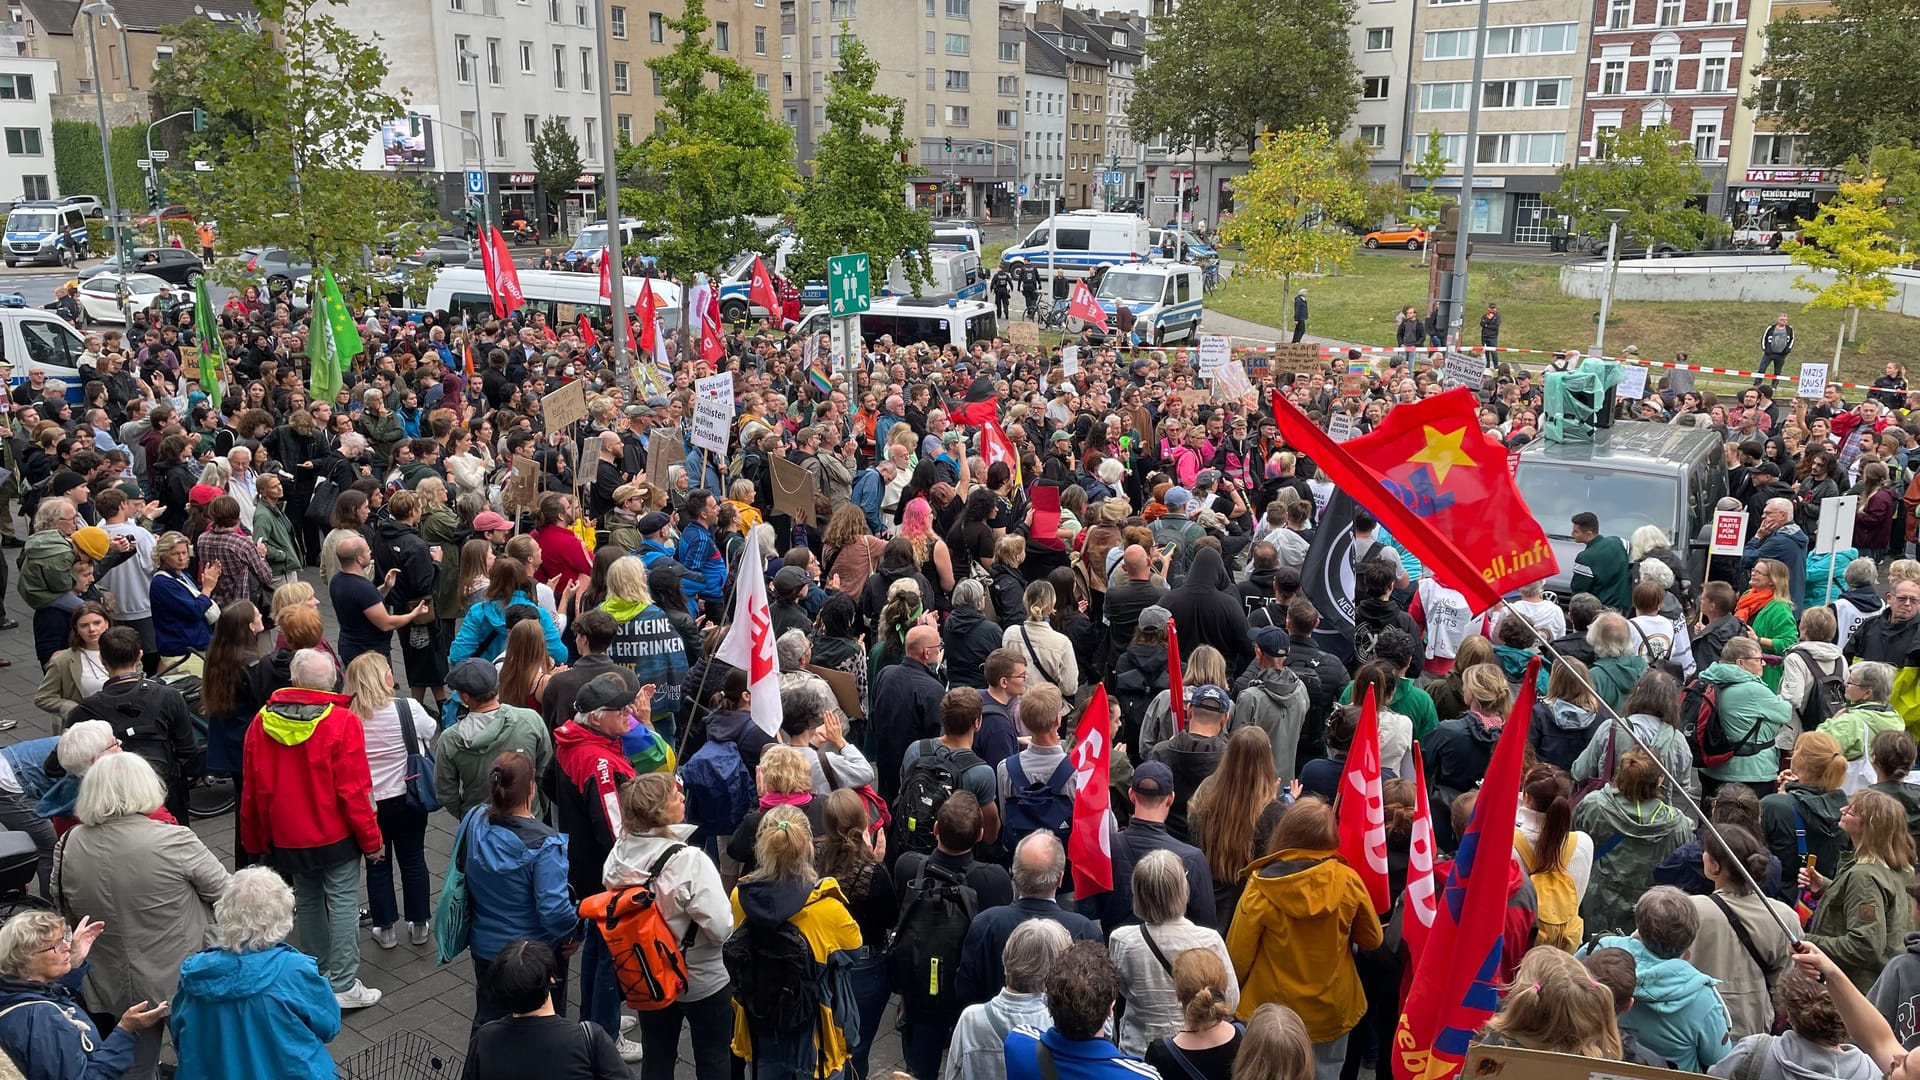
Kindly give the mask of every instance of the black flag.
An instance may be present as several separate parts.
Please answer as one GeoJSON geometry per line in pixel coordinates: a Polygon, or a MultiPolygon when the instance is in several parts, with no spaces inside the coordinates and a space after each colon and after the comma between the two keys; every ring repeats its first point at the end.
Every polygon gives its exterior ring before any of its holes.
{"type": "Polygon", "coordinates": [[[1356,626],[1353,550],[1353,516],[1356,503],[1344,490],[1334,490],[1321,517],[1301,570],[1302,593],[1318,611],[1321,621],[1314,635],[1315,645],[1349,662],[1353,659],[1356,626]]]}

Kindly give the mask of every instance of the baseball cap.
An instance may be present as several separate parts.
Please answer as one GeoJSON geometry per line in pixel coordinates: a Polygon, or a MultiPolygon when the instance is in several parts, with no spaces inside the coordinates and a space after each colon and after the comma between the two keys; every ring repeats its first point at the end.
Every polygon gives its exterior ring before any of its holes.
{"type": "Polygon", "coordinates": [[[204,484],[196,484],[190,489],[189,496],[190,502],[204,506],[225,493],[221,488],[204,484]]]}
{"type": "Polygon", "coordinates": [[[1218,484],[1221,475],[1218,469],[1203,469],[1196,476],[1195,486],[1201,488],[1212,488],[1218,484]]]}
{"type": "Polygon", "coordinates": [[[1064,442],[1070,442],[1072,438],[1071,432],[1065,429],[1061,429],[1054,432],[1051,437],[1051,441],[1055,443],[1064,442]]]}
{"type": "Polygon", "coordinates": [[[1138,621],[1138,626],[1143,629],[1154,630],[1164,629],[1171,619],[1171,612],[1163,606],[1153,605],[1141,610],[1138,621]]]}
{"type": "Polygon", "coordinates": [[[1778,478],[1782,476],[1779,466],[1773,462],[1770,461],[1762,463],[1754,469],[1756,475],[1768,475],[1778,478]]]}
{"type": "Polygon", "coordinates": [[[628,405],[623,412],[628,419],[654,416],[653,408],[643,404],[628,405]]]}
{"type": "Polygon", "coordinates": [[[637,695],[637,687],[631,685],[619,673],[608,673],[596,677],[585,684],[575,694],[573,705],[575,713],[584,713],[623,708],[633,703],[637,695]]]}
{"type": "Polygon", "coordinates": [[[1168,489],[1163,499],[1164,504],[1171,510],[1182,508],[1188,505],[1191,499],[1191,492],[1183,487],[1175,486],[1168,489]]]}
{"type": "Polygon", "coordinates": [[[1252,640],[1262,653],[1270,657],[1282,656],[1290,646],[1290,635],[1279,626],[1264,626],[1255,629],[1252,633],[1252,640]]]}
{"type": "Polygon", "coordinates": [[[1230,697],[1223,688],[1211,685],[1203,685],[1193,689],[1190,704],[1193,709],[1203,709],[1224,714],[1231,706],[1230,697]]]}
{"type": "Polygon", "coordinates": [[[688,572],[685,567],[670,558],[657,559],[647,572],[648,584],[650,589],[657,593],[669,582],[676,584],[686,579],[688,572]]]}
{"type": "Polygon", "coordinates": [[[482,698],[494,695],[498,686],[498,674],[492,662],[475,657],[470,657],[453,666],[446,678],[446,685],[455,692],[482,698]]]}
{"type": "Polygon", "coordinates": [[[1130,784],[1130,790],[1139,794],[1162,798],[1175,794],[1174,778],[1170,766],[1158,761],[1146,761],[1136,767],[1130,784]]]}
{"type": "Polygon", "coordinates": [[[652,511],[642,516],[638,521],[636,526],[641,535],[653,535],[666,528],[670,522],[670,516],[660,511],[652,511]]]}
{"type": "Polygon", "coordinates": [[[812,581],[807,571],[797,566],[783,566],[774,576],[772,584],[776,592],[787,592],[805,589],[812,581]]]}
{"type": "Polygon", "coordinates": [[[97,526],[86,526],[75,531],[70,537],[72,544],[90,559],[97,561],[105,557],[110,550],[111,540],[105,530],[97,526]]]}
{"type": "Polygon", "coordinates": [[[473,525],[475,532],[480,533],[511,530],[512,526],[503,516],[491,510],[483,510],[475,517],[473,525]]]}

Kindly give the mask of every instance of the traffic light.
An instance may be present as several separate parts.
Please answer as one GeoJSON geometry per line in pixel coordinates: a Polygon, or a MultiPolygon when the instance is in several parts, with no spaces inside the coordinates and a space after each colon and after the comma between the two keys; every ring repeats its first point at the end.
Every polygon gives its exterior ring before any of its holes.
{"type": "Polygon", "coordinates": [[[947,136],[944,141],[945,147],[945,151],[950,154],[953,150],[954,145],[954,141],[951,136],[947,136]]]}
{"type": "Polygon", "coordinates": [[[150,210],[158,210],[161,205],[159,187],[150,173],[144,185],[148,203],[150,210]]]}
{"type": "Polygon", "coordinates": [[[408,113],[409,127],[409,133],[411,137],[419,137],[421,133],[422,122],[420,116],[416,113],[408,113]]]}
{"type": "Polygon", "coordinates": [[[192,111],[191,124],[191,130],[196,133],[206,132],[208,124],[208,114],[204,109],[195,107],[192,111]]]}

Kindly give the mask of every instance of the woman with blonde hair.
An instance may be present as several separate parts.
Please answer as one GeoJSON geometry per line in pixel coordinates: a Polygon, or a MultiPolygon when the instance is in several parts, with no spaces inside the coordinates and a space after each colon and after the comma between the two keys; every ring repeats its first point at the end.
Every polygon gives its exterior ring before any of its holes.
{"type": "MultiPolygon", "coordinates": [[[[1148,702],[1142,715],[1136,750],[1142,761],[1158,744],[1172,738],[1175,733],[1172,712],[1170,689],[1162,689],[1148,702]]],[[[1227,687],[1230,683],[1226,659],[1219,650],[1209,645],[1200,645],[1190,652],[1182,671],[1189,705],[1193,688],[1204,685],[1227,687]]],[[[1227,717],[1227,728],[1232,728],[1232,716],[1230,708],[1227,717]]]]}
{"type": "Polygon", "coordinates": [[[1264,729],[1248,725],[1232,732],[1216,772],[1201,782],[1188,808],[1188,833],[1207,859],[1214,892],[1216,925],[1223,935],[1228,932],[1245,885],[1247,867],[1264,853],[1266,843],[1288,805],[1280,799],[1280,781],[1273,767],[1270,740],[1264,729]]]}
{"type": "Polygon", "coordinates": [[[654,894],[658,910],[676,941],[688,943],[683,950],[688,984],[677,1001],[662,1009],[638,1012],[642,1080],[669,1080],[673,1075],[683,1020],[691,1033],[695,1080],[725,1080],[729,1072],[732,1017],[727,975],[720,951],[735,924],[718,868],[699,846],[683,842],[694,830],[685,823],[686,799],[672,775],[657,773],[633,777],[620,789],[621,831],[602,869],[608,890],[646,884],[654,894]]]}
{"type": "Polygon", "coordinates": [[[1500,663],[1478,664],[1464,671],[1461,685],[1468,712],[1438,725],[1423,742],[1426,779],[1440,798],[1435,806],[1448,805],[1460,794],[1476,787],[1485,774],[1511,705],[1511,686],[1500,663]]]}
{"type": "MultiPolygon", "coordinates": [[[[1751,567],[1749,588],[1736,601],[1735,615],[1750,627],[1763,653],[1771,655],[1785,655],[1799,640],[1799,631],[1795,618],[1789,571],[1785,564],[1773,559],[1761,558],[1751,567]]],[[[1760,675],[1769,692],[1778,694],[1783,674],[1781,665],[1767,664],[1760,675]]]]}
{"type": "Polygon", "coordinates": [[[821,835],[825,827],[824,814],[827,798],[814,795],[812,754],[795,747],[777,742],[764,748],[756,772],[756,787],[758,798],[755,809],[746,816],[732,835],[725,854],[740,866],[742,876],[755,869],[757,856],[755,844],[760,823],[769,812],[781,806],[796,808],[805,816],[814,835],[821,835]]]}
{"type": "Polygon", "coordinates": [[[1593,979],[1582,962],[1564,950],[1545,945],[1530,949],[1519,964],[1503,1008],[1488,1023],[1476,1040],[1487,1045],[1521,1047],[1610,1061],[1622,1061],[1623,1053],[1612,991],[1593,979]]]}
{"type": "Polygon", "coordinates": [[[1233,1064],[1230,1080],[1311,1080],[1316,1073],[1313,1043],[1299,1014],[1283,1005],[1268,1003],[1260,1006],[1246,1024],[1233,1064]]]}
{"type": "Polygon", "coordinates": [[[856,503],[848,502],[833,512],[822,535],[821,542],[823,577],[829,587],[850,597],[858,599],[868,576],[877,568],[886,545],[885,539],[871,534],[864,514],[856,503]]]}
{"type": "Polygon", "coordinates": [[[741,879],[732,896],[732,917],[748,958],[743,970],[732,971],[735,980],[733,1054],[747,1061],[750,1074],[768,1080],[789,1080],[838,1075],[850,1062],[849,1038],[829,1001],[822,1001],[817,1015],[788,1030],[773,1029],[765,1018],[786,990],[769,977],[756,977],[755,960],[773,954],[774,944],[788,923],[808,941],[814,962],[826,965],[834,954],[860,949],[864,941],[836,880],[815,871],[813,831],[805,815],[791,805],[773,807],[760,821],[753,841],[756,869],[741,879]]]}
{"type": "Polygon", "coordinates": [[[398,946],[395,924],[401,914],[395,902],[393,882],[396,861],[404,896],[410,943],[418,947],[429,940],[433,889],[423,850],[429,812],[410,805],[407,796],[409,746],[428,753],[439,726],[432,714],[413,699],[396,694],[394,677],[386,656],[376,653],[363,653],[346,666],[345,691],[351,698],[351,710],[361,721],[377,816],[384,847],[381,859],[367,859],[366,884],[374,941],[384,950],[398,946]]]}
{"type": "Polygon", "coordinates": [[[1854,858],[1832,878],[1813,868],[1801,868],[1798,881],[1819,900],[1804,939],[1824,952],[1861,991],[1869,989],[1889,962],[1903,951],[1907,935],[1914,927],[1908,892],[1915,865],[1915,847],[1901,804],[1890,796],[1870,789],[1854,795],[1841,815],[1840,826],[1852,843],[1854,858]]]}
{"type": "MultiPolygon", "coordinates": [[[[1823,731],[1804,733],[1794,743],[1788,771],[1782,773],[1777,792],[1760,800],[1762,839],[1783,868],[1799,868],[1811,858],[1816,869],[1836,872],[1851,845],[1839,822],[1849,799],[1843,788],[1848,764],[1838,740],[1823,731]]],[[[1792,903],[1795,890],[1790,874],[1777,898],[1792,903]]]]}
{"type": "Polygon", "coordinates": [[[1530,722],[1529,741],[1540,761],[1570,772],[1574,763],[1592,740],[1599,723],[1599,700],[1590,687],[1587,666],[1575,657],[1562,657],[1553,664],[1545,697],[1536,702],[1530,722]]]}
{"type": "Polygon", "coordinates": [[[498,696],[502,702],[539,711],[542,706],[542,694],[551,676],[567,670],[566,665],[555,664],[546,647],[543,634],[537,621],[529,619],[514,625],[508,634],[507,644],[499,662],[498,696]]]}
{"type": "Polygon", "coordinates": [[[1587,934],[1631,928],[1635,903],[1653,877],[1654,867],[1669,853],[1692,837],[1692,822],[1661,797],[1664,777],[1653,760],[1637,749],[1619,754],[1610,785],[1590,793],[1574,809],[1572,827],[1592,839],[1594,857],[1587,888],[1579,909],[1587,934]]]}
{"type": "Polygon", "coordinates": [[[887,590],[884,604],[879,610],[875,626],[876,646],[870,650],[869,687],[877,681],[879,673],[887,667],[900,663],[905,659],[905,638],[909,629],[925,616],[921,586],[916,576],[908,576],[892,581],[887,590]]]}
{"type": "Polygon", "coordinates": [[[1071,702],[1080,689],[1080,673],[1078,661],[1071,639],[1051,624],[1057,601],[1055,587],[1046,580],[1038,580],[1026,586],[1021,596],[1026,620],[1004,628],[1001,647],[1017,650],[1028,662],[1028,687],[1040,684],[1052,685],[1060,690],[1063,699],[1071,702]]]}
{"type": "MultiPolygon", "coordinates": [[[[302,580],[295,579],[279,586],[272,594],[268,622],[278,628],[287,612],[299,607],[304,607],[318,613],[321,608],[313,585],[302,580]]],[[[336,666],[340,666],[338,655],[331,644],[323,636],[315,646],[335,660],[336,666]]],[[[288,648],[289,640],[284,630],[277,629],[273,646],[275,650],[288,648]]]]}
{"type": "MultiPolygon", "coordinates": [[[[1230,971],[1217,952],[1209,948],[1187,948],[1174,956],[1168,976],[1179,1011],[1178,1030],[1153,1040],[1144,1050],[1144,1060],[1164,1077],[1186,1077],[1192,1080],[1231,1080],[1245,1029],[1234,1019],[1237,994],[1230,971]]],[[[1155,852],[1153,857],[1170,852],[1155,852]]]]}

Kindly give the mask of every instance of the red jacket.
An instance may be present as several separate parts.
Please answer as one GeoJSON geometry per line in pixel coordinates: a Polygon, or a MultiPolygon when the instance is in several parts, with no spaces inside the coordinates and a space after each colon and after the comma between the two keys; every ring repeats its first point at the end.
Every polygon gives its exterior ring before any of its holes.
{"type": "Polygon", "coordinates": [[[577,896],[590,896],[604,888],[603,865],[621,831],[620,787],[635,775],[635,768],[625,755],[620,739],[599,733],[570,719],[554,730],[555,756],[551,766],[556,828],[568,837],[569,879],[577,896]]]}
{"type": "Polygon", "coordinates": [[[580,539],[572,530],[564,525],[546,525],[536,529],[531,534],[539,546],[541,557],[540,578],[555,591],[556,599],[576,577],[590,578],[592,571],[592,561],[580,539]]]}
{"type": "Polygon", "coordinates": [[[384,846],[376,817],[361,720],[347,708],[349,697],[290,686],[275,692],[249,726],[245,737],[240,831],[242,847],[280,869],[295,872],[318,869],[361,854],[374,855],[384,846]]]}

